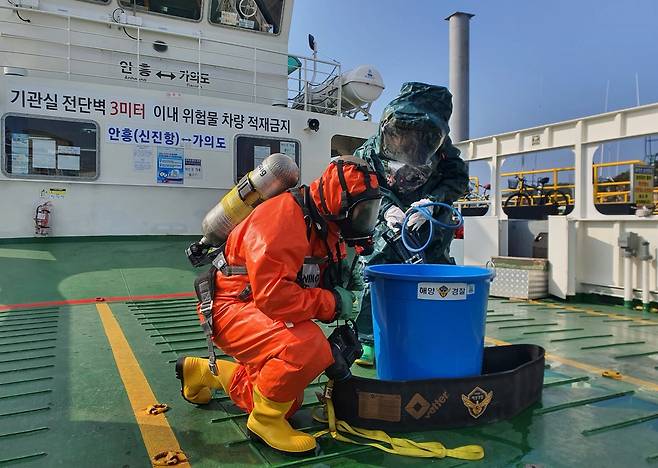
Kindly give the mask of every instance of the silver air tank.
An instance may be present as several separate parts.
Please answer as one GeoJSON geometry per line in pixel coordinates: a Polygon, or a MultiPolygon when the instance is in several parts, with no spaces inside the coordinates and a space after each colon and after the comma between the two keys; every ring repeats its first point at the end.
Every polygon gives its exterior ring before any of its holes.
{"type": "Polygon", "coordinates": [[[225,242],[229,234],[239,223],[245,219],[258,204],[281,193],[297,184],[300,176],[299,168],[291,157],[281,153],[275,153],[266,158],[259,166],[242,178],[234,188],[221,199],[219,203],[208,212],[202,223],[203,236],[201,244],[219,246],[225,242]]]}

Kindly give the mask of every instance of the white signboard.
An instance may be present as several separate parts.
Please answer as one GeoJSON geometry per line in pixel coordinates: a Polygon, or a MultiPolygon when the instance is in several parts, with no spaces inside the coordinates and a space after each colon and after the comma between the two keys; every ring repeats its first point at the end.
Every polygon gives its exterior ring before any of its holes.
{"type": "Polygon", "coordinates": [[[151,170],[152,166],[154,157],[155,150],[155,146],[145,145],[135,145],[133,152],[133,166],[135,171],[151,170]]]}
{"type": "Polygon", "coordinates": [[[80,155],[80,147],[76,146],[69,146],[59,145],[57,148],[57,152],[60,154],[65,154],[80,155]]]}
{"type": "Polygon", "coordinates": [[[32,153],[33,159],[32,164],[34,168],[55,169],[56,167],[56,141],[51,139],[40,139],[32,138],[32,153]]]}
{"type": "Polygon", "coordinates": [[[12,153],[18,153],[28,155],[28,145],[29,135],[25,134],[14,133],[12,136],[12,142],[11,140],[12,148],[12,153]]]}
{"type": "Polygon", "coordinates": [[[29,170],[29,136],[26,134],[12,134],[11,150],[12,166],[11,173],[21,175],[28,174],[29,170]]]}
{"type": "Polygon", "coordinates": [[[58,154],[57,159],[57,168],[64,170],[73,170],[80,171],[80,156],[78,155],[58,154]]]}
{"type": "Polygon", "coordinates": [[[254,167],[256,167],[262,163],[264,159],[271,155],[271,148],[268,146],[254,146],[254,167]]]}
{"type": "Polygon", "coordinates": [[[280,144],[280,152],[289,156],[294,160],[296,155],[295,153],[296,147],[296,146],[295,142],[281,141],[280,144]]]}
{"type": "Polygon", "coordinates": [[[193,158],[185,158],[184,165],[185,163],[185,178],[198,179],[203,179],[202,172],[202,160],[193,158]]]}
{"type": "Polygon", "coordinates": [[[237,12],[223,11],[221,11],[220,20],[221,23],[224,24],[234,26],[238,24],[238,17],[237,12]]]}
{"type": "Polygon", "coordinates": [[[29,158],[27,154],[19,153],[12,153],[11,174],[23,175],[28,174],[29,170],[29,158]]]}

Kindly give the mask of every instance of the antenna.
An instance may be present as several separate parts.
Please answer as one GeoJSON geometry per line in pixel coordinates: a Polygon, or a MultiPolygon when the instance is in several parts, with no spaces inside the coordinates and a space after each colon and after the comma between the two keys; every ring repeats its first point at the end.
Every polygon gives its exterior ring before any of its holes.
{"type": "MultiPolygon", "coordinates": [[[[607,113],[608,109],[609,96],[610,82],[609,78],[606,82],[606,89],[604,103],[604,113],[607,113]]],[[[601,156],[600,161],[601,163],[605,162],[605,143],[601,143],[601,156]]],[[[606,167],[603,167],[600,174],[600,177],[605,177],[604,173],[606,172],[611,173],[612,169],[607,167],[608,171],[606,171],[606,167]]]]}

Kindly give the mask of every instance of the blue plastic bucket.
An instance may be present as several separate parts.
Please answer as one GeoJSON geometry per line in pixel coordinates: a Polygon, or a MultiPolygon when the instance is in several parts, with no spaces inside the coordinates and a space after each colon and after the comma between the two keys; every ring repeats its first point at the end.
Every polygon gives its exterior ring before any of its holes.
{"type": "Polygon", "coordinates": [[[481,374],[484,340],[486,310],[492,271],[483,267],[425,264],[387,264],[366,267],[365,276],[371,286],[376,364],[378,377],[383,380],[419,380],[423,379],[474,376],[481,374]]]}

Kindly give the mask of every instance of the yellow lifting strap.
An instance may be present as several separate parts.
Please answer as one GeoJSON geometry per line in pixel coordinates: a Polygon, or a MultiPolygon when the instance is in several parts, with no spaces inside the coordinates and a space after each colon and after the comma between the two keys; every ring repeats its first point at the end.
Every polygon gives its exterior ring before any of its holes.
{"type": "Polygon", "coordinates": [[[373,447],[386,452],[404,456],[424,458],[441,458],[448,457],[467,460],[479,460],[484,458],[484,449],[478,445],[470,445],[449,449],[439,442],[417,442],[407,439],[391,437],[385,431],[354,428],[344,421],[336,419],[334,407],[331,398],[331,393],[333,386],[333,382],[329,381],[325,392],[328,429],[315,433],[313,437],[317,438],[329,433],[336,440],[353,444],[373,447]],[[351,434],[361,438],[385,443],[386,445],[374,442],[360,442],[349,438],[341,434],[341,432],[351,434]]]}

